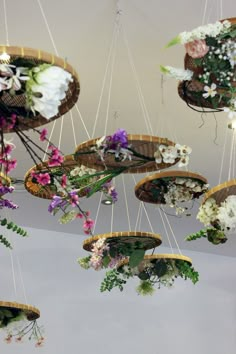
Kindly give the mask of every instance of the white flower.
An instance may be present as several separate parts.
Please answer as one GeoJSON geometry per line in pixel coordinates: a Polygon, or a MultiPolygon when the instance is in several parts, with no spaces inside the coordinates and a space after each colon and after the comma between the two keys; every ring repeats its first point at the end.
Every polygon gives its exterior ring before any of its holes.
{"type": "Polygon", "coordinates": [[[228,118],[230,119],[234,119],[232,118],[236,117],[236,111],[234,107],[230,106],[231,107],[225,107],[223,108],[224,112],[228,113],[228,118]]]}
{"type": "Polygon", "coordinates": [[[26,86],[26,91],[28,104],[33,112],[38,111],[44,118],[49,119],[58,114],[61,102],[65,97],[70,83],[73,79],[71,74],[59,67],[55,66],[51,66],[47,64],[43,64],[37,67],[36,67],[31,70],[30,75],[31,79],[27,81],[26,86]]]}
{"type": "Polygon", "coordinates": [[[212,97],[214,97],[217,93],[217,91],[215,90],[217,86],[215,85],[217,84],[213,83],[212,82],[211,87],[207,86],[204,86],[204,90],[207,91],[201,95],[205,98],[212,97]]]}
{"type": "Polygon", "coordinates": [[[169,66],[160,66],[161,70],[164,74],[168,76],[182,81],[183,80],[188,81],[192,79],[193,73],[192,71],[188,69],[186,70],[180,68],[176,68],[169,66]]]}
{"type": "Polygon", "coordinates": [[[230,195],[232,196],[228,196],[226,200],[222,203],[221,204],[218,211],[217,219],[219,220],[222,230],[229,233],[234,233],[236,229],[236,196],[234,195],[230,195]]]}
{"type": "Polygon", "coordinates": [[[174,163],[177,157],[178,157],[177,148],[174,146],[159,145],[159,150],[162,156],[164,164],[165,163],[174,163]]]}
{"type": "Polygon", "coordinates": [[[159,164],[162,162],[162,156],[160,151],[159,150],[159,146],[158,144],[157,149],[154,154],[155,161],[158,165],[159,164]]]}
{"type": "Polygon", "coordinates": [[[205,203],[200,206],[199,211],[196,218],[206,226],[209,226],[212,222],[216,221],[218,214],[219,207],[218,206],[216,203],[215,199],[211,198],[208,198],[205,203]]]}

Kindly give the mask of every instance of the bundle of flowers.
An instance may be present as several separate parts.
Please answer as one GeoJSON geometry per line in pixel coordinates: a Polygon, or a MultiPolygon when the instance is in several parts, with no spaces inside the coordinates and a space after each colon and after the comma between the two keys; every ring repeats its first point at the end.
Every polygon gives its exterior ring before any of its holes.
{"type": "MultiPolygon", "coordinates": [[[[57,115],[62,101],[66,96],[70,83],[73,79],[71,74],[60,67],[48,64],[35,65],[33,61],[21,59],[13,59],[10,64],[0,64],[0,96],[1,94],[0,107],[1,111],[6,113],[5,119],[8,119],[9,113],[16,115],[22,115],[22,108],[16,105],[14,106],[10,106],[6,103],[10,100],[5,99],[6,94],[11,97],[19,95],[25,95],[24,117],[30,116],[30,110],[35,115],[39,113],[41,115],[45,118],[49,119],[57,115]]],[[[17,125],[17,118],[15,124],[17,125]]]]}
{"type": "Polygon", "coordinates": [[[108,271],[103,281],[102,281],[100,290],[101,292],[110,291],[117,286],[121,292],[124,286],[130,278],[138,277],[141,280],[136,290],[139,295],[152,295],[155,290],[155,285],[157,284],[159,290],[163,286],[172,287],[176,278],[180,277],[186,280],[189,279],[195,284],[198,280],[198,272],[196,272],[189,261],[178,259],[174,254],[172,258],[163,258],[158,255],[154,255],[150,256],[145,256],[143,261],[136,267],[132,267],[125,262],[123,262],[115,269],[108,271]]]}
{"type": "MultiPolygon", "coordinates": [[[[129,169],[141,167],[147,163],[152,162],[156,163],[156,165],[167,164],[176,164],[179,160],[179,166],[187,166],[189,161],[189,156],[191,152],[191,148],[185,145],[176,144],[172,146],[173,145],[156,144],[156,151],[154,151],[153,156],[145,155],[136,150],[138,149],[129,142],[129,136],[125,130],[120,128],[112,135],[104,136],[96,140],[95,144],[90,147],[83,152],[79,148],[75,154],[75,158],[80,158],[83,154],[87,157],[95,152],[99,160],[103,162],[105,167],[107,164],[106,158],[110,155],[114,156],[114,161],[118,163],[128,161],[132,162],[128,164],[123,164],[123,173],[129,169]]],[[[146,142],[140,145],[145,146],[146,142]]],[[[151,138],[148,142],[152,141],[151,138]]]]}
{"type": "Polygon", "coordinates": [[[181,177],[181,172],[184,176],[184,172],[174,171],[169,171],[171,172],[166,172],[147,177],[140,181],[135,189],[136,196],[141,200],[145,202],[149,202],[159,204],[163,204],[175,209],[177,215],[184,213],[187,209],[187,207],[183,207],[178,204],[180,203],[187,202],[199,197],[208,190],[209,185],[205,183],[203,178],[199,174],[199,178],[197,179],[198,175],[191,174],[194,176],[192,177],[188,176],[188,173],[186,173],[186,177],[181,177]]]}
{"type": "Polygon", "coordinates": [[[223,243],[227,241],[228,236],[235,233],[236,227],[236,195],[229,195],[219,206],[216,202],[214,198],[207,199],[205,203],[200,206],[199,211],[197,215],[197,219],[204,224],[207,228],[200,231],[187,237],[186,240],[189,241],[195,240],[203,237],[208,239],[208,241],[216,245],[223,243]]]}
{"type": "Polygon", "coordinates": [[[168,44],[168,47],[179,43],[184,45],[186,50],[185,65],[186,70],[178,69],[168,66],[161,66],[161,70],[164,74],[182,81],[179,91],[180,95],[186,102],[198,106],[212,108],[218,111],[223,110],[228,113],[230,119],[236,116],[236,102],[235,97],[236,91],[236,87],[235,83],[236,79],[235,71],[236,59],[236,24],[234,19],[230,19],[212,24],[201,26],[189,32],[182,32],[168,44]]]}
{"type": "Polygon", "coordinates": [[[91,250],[92,254],[86,257],[78,259],[78,262],[82,268],[87,269],[92,268],[95,270],[100,270],[104,268],[116,268],[119,263],[124,259],[128,259],[129,265],[133,267],[137,266],[143,259],[145,254],[146,249],[144,245],[141,241],[136,241],[133,243],[127,243],[123,242],[116,237],[115,240],[104,238],[100,238],[95,242],[93,244],[91,250]]]}
{"type": "Polygon", "coordinates": [[[4,340],[8,345],[14,341],[18,343],[22,343],[25,338],[35,341],[35,346],[38,347],[42,346],[44,342],[44,336],[43,338],[42,328],[38,325],[36,320],[29,321],[25,312],[25,311],[19,308],[5,307],[0,307],[0,328],[4,330],[6,333],[4,340]]]}

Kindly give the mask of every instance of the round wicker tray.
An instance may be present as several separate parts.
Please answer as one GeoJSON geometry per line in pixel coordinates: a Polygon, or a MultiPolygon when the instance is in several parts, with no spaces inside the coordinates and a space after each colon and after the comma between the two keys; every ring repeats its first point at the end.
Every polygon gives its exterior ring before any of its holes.
{"type": "MultiPolygon", "coordinates": [[[[136,164],[139,159],[132,155],[132,160],[126,159],[125,161],[117,162],[114,158],[114,154],[106,154],[104,157],[104,161],[100,160],[97,153],[95,152],[89,154],[85,154],[91,150],[91,148],[96,145],[96,141],[101,138],[97,138],[85,142],[79,145],[76,150],[75,154],[79,154],[74,157],[80,162],[80,163],[88,167],[93,168],[97,170],[104,170],[105,165],[107,169],[117,169],[123,167],[128,167],[123,173],[143,173],[167,168],[173,165],[179,161],[178,159],[172,164],[163,163],[158,164],[154,161],[148,161],[144,163],[140,166],[131,167],[136,164]]],[[[153,136],[145,135],[134,135],[128,134],[128,142],[136,152],[149,158],[153,158],[158,144],[162,144],[168,146],[174,146],[175,143],[167,139],[153,136]]]]}
{"type": "MultiPolygon", "coordinates": [[[[163,259],[182,260],[189,263],[190,264],[192,264],[192,259],[188,257],[178,254],[155,254],[151,255],[146,255],[141,263],[140,262],[139,268],[145,268],[145,263],[148,262],[157,260],[162,259],[163,259]]],[[[118,268],[128,264],[129,262],[129,260],[128,259],[124,259],[119,263],[118,268]]]]}
{"type": "MultiPolygon", "coordinates": [[[[0,46],[0,54],[7,53],[10,57],[10,61],[20,58],[24,58],[24,60],[29,60],[37,65],[45,63],[48,63],[62,68],[72,74],[73,80],[69,85],[66,95],[65,99],[63,99],[59,108],[59,113],[51,119],[46,119],[38,113],[35,117],[32,113],[28,118],[29,112],[25,108],[25,95],[21,94],[12,96],[7,92],[3,92],[0,101],[13,110],[15,108],[18,113],[18,121],[17,128],[20,130],[26,130],[40,126],[50,122],[58,118],[67,112],[73,107],[77,100],[79,95],[80,90],[80,86],[78,76],[73,67],[64,60],[46,52],[36,49],[13,46],[0,46]]],[[[6,111],[0,108],[0,115],[7,115],[6,111]]],[[[14,132],[14,129],[6,129],[3,133],[10,132],[14,132]]],[[[4,61],[0,60],[0,64],[4,61]]]]}
{"type": "MultiPolygon", "coordinates": [[[[202,93],[204,92],[204,88],[205,84],[200,82],[196,79],[198,75],[203,73],[203,68],[195,66],[193,58],[186,54],[184,60],[184,65],[185,69],[189,69],[189,70],[193,71],[194,75],[192,80],[188,81],[183,81],[179,83],[178,88],[178,93],[181,98],[188,104],[199,107],[213,109],[215,110],[215,108],[210,101],[206,100],[202,95],[202,94],[196,97],[195,92],[202,93]]],[[[219,97],[219,101],[217,105],[217,109],[221,109],[221,108],[225,107],[225,102],[220,100],[220,94],[219,97]]],[[[225,90],[219,90],[218,88],[218,93],[226,96],[231,89],[225,90]]],[[[236,18],[228,18],[227,20],[231,22],[231,24],[236,24],[236,18]]],[[[236,88],[236,83],[233,81],[231,81],[231,85],[236,88]]],[[[230,39],[236,41],[236,38],[230,39]]],[[[223,22],[225,19],[220,21],[223,22]]]]}
{"type": "Polygon", "coordinates": [[[161,236],[158,234],[147,232],[125,231],[127,232],[115,232],[97,235],[88,239],[84,240],[83,244],[83,248],[87,251],[91,251],[92,249],[93,244],[100,239],[105,238],[110,245],[114,246],[119,243],[134,243],[138,241],[143,243],[143,249],[147,250],[150,249],[154,248],[158,246],[162,243],[161,236]]]}
{"type": "Polygon", "coordinates": [[[33,321],[39,318],[40,316],[40,311],[36,308],[30,305],[21,304],[16,302],[14,302],[0,301],[0,309],[19,309],[23,311],[26,317],[29,321],[33,321]]]}
{"type": "MultiPolygon", "coordinates": [[[[36,165],[29,169],[25,175],[24,180],[25,189],[34,196],[45,199],[52,199],[53,195],[55,195],[55,189],[52,187],[55,185],[48,185],[42,186],[37,183],[33,183],[31,174],[33,171],[42,172],[50,172],[50,170],[57,168],[55,167],[48,167],[48,161],[45,161],[44,163],[36,165]]],[[[64,156],[64,162],[59,166],[57,167],[62,168],[64,172],[69,172],[75,168],[78,164],[74,159],[74,155],[66,155],[68,156],[64,156]]],[[[57,195],[61,195],[60,191],[57,195]]]]}
{"type": "MultiPolygon", "coordinates": [[[[165,190],[162,190],[162,185],[156,182],[163,180],[167,178],[171,178],[175,179],[176,177],[181,178],[195,180],[203,184],[207,183],[207,180],[202,176],[198,174],[190,172],[184,171],[167,171],[158,173],[151,176],[148,176],[139,181],[135,187],[135,194],[138,199],[144,202],[156,204],[165,204],[165,200],[164,196],[165,194],[165,190]],[[158,198],[157,198],[154,191],[158,191],[158,198]]],[[[193,199],[199,197],[204,192],[193,192],[193,199]]]]}
{"type": "Polygon", "coordinates": [[[236,195],[236,179],[235,179],[228,181],[216,186],[211,189],[205,194],[204,199],[202,203],[203,204],[208,200],[206,199],[212,198],[216,200],[217,205],[219,205],[223,202],[224,202],[227,197],[231,195],[236,195]]]}

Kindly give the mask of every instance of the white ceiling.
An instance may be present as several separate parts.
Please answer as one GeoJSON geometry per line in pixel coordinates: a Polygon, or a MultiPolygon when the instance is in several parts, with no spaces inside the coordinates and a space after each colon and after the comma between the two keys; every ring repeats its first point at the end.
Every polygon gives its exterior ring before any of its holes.
{"type": "MultiPolygon", "coordinates": [[[[63,354],[67,351],[74,354],[82,352],[104,354],[108,353],[141,354],[147,353],[210,354],[235,354],[235,259],[226,256],[235,257],[236,242],[233,236],[225,245],[214,246],[203,240],[188,244],[184,240],[185,235],[200,229],[202,225],[195,220],[197,204],[193,208],[191,217],[183,218],[168,217],[181,249],[192,258],[201,275],[201,282],[195,287],[188,283],[179,282],[173,291],[164,289],[149,299],[137,297],[131,283],[124,293],[100,294],[98,288],[103,274],[94,272],[85,273],[76,263],[76,257],[82,256],[81,243],[84,238],[80,221],[61,226],[47,211],[48,202],[34,197],[21,189],[11,196],[21,208],[11,213],[12,218],[21,225],[29,227],[30,238],[24,240],[14,237],[15,250],[19,255],[29,302],[38,306],[42,312],[42,322],[45,326],[48,344],[40,352],[48,354],[63,354]]],[[[214,22],[220,17],[222,4],[223,18],[233,17],[235,13],[235,0],[178,0],[124,0],[119,2],[119,7],[122,11],[121,19],[133,57],[144,99],[154,133],[193,147],[189,170],[203,174],[212,186],[219,183],[220,166],[228,118],[223,114],[203,116],[204,124],[200,129],[202,122],[201,115],[191,110],[178,97],[175,80],[165,80],[162,88],[159,64],[183,67],[184,48],[176,46],[167,50],[164,45],[179,32],[201,25],[205,8],[205,22],[214,22]]],[[[78,106],[91,137],[92,133],[116,16],[117,2],[112,0],[41,0],[47,21],[60,56],[65,57],[76,69],[80,75],[81,91],[78,106]]],[[[109,134],[119,127],[124,128],[130,133],[148,133],[123,38],[119,37],[112,85],[108,127],[109,134]]],[[[53,53],[54,49],[41,13],[38,0],[7,0],[6,5],[10,44],[43,49],[53,53]]],[[[104,233],[112,230],[128,230],[128,222],[123,193],[127,192],[131,224],[135,226],[139,205],[133,194],[134,184],[132,177],[127,174],[124,178],[125,192],[121,176],[116,183],[120,198],[114,208],[114,222],[111,227],[111,207],[101,206],[95,233],[104,233]]],[[[15,299],[11,282],[11,270],[8,252],[1,247],[1,298],[15,299]]],[[[12,135],[17,146],[16,155],[19,163],[14,175],[21,179],[33,163],[16,138],[12,135]]],[[[75,150],[69,113],[64,119],[61,148],[67,155],[75,150]]],[[[146,205],[150,222],[154,231],[162,235],[164,247],[169,247],[157,208],[152,205],[146,205]]],[[[108,86],[107,82],[99,116],[99,122],[94,136],[103,135],[108,96],[108,86]]],[[[73,118],[76,130],[77,144],[88,139],[77,110],[73,108],[73,118]]],[[[0,344],[0,350],[5,354],[13,352],[31,354],[35,351],[30,345],[10,346],[0,344]]],[[[92,217],[96,217],[100,195],[84,200],[81,204],[92,211],[92,217]]],[[[228,134],[222,181],[228,178],[230,139],[232,132],[228,130],[228,134]]],[[[6,43],[3,7],[0,1],[0,43],[6,43]]],[[[52,140],[57,145],[62,122],[58,119],[52,140]]],[[[143,212],[140,229],[150,231],[149,223],[143,212]]],[[[134,175],[137,181],[144,176],[134,175]]],[[[18,300],[24,301],[20,291],[18,300]]]]}
{"type": "MultiPolygon", "coordinates": [[[[60,56],[65,57],[76,69],[80,75],[81,91],[78,106],[86,127],[84,128],[77,110],[72,111],[76,134],[77,143],[83,142],[92,136],[99,99],[111,42],[114,25],[117,20],[117,9],[121,9],[120,21],[124,30],[140,84],[143,100],[148,112],[153,134],[168,138],[174,141],[191,146],[193,150],[189,170],[203,174],[212,186],[219,184],[220,165],[227,123],[227,118],[223,112],[215,117],[211,114],[203,117],[204,125],[200,128],[202,121],[201,114],[190,110],[178,96],[175,80],[168,79],[162,84],[159,64],[183,67],[184,50],[180,45],[166,50],[164,45],[179,32],[193,28],[201,24],[205,13],[205,21],[215,22],[219,17],[221,1],[195,1],[183,0],[176,2],[168,0],[164,2],[133,0],[116,2],[111,0],[61,1],[57,3],[53,1],[24,0],[20,2],[8,1],[6,5],[9,40],[10,44],[37,48],[54,53],[56,48],[60,56]],[[40,3],[45,14],[46,24],[40,9],[40,3]],[[25,22],[26,13],[30,15],[25,22]],[[51,34],[50,38],[47,25],[51,34]]],[[[118,39],[112,81],[107,133],[112,133],[119,127],[126,129],[130,133],[148,133],[135,79],[128,55],[126,43],[121,32],[118,39]]],[[[21,207],[11,216],[19,223],[26,226],[82,234],[81,224],[77,221],[62,227],[47,211],[48,202],[34,197],[25,192],[17,192],[13,198],[21,207]]],[[[236,245],[234,240],[229,240],[227,244],[215,247],[203,240],[188,244],[183,241],[186,235],[199,229],[203,226],[195,220],[197,203],[191,217],[179,219],[173,217],[169,218],[181,248],[184,248],[233,256],[236,245]]],[[[117,178],[117,187],[120,197],[114,208],[115,221],[112,230],[124,230],[128,229],[127,214],[124,203],[124,191],[122,178],[117,178]]],[[[101,103],[95,137],[104,135],[105,120],[107,112],[108,93],[111,75],[109,70],[101,103]]],[[[69,154],[75,150],[70,115],[64,117],[61,145],[62,152],[69,154]]],[[[124,176],[132,227],[136,221],[139,205],[133,194],[134,182],[131,176],[124,176]]],[[[25,173],[33,164],[20,142],[14,137],[17,148],[18,167],[15,172],[15,177],[22,178],[25,173]]],[[[110,222],[111,208],[101,206],[95,233],[109,232],[111,228],[110,222]]],[[[146,205],[154,231],[162,234],[164,245],[168,245],[158,210],[151,205],[146,205]]],[[[228,140],[223,168],[222,182],[228,179],[229,154],[232,131],[228,131],[228,140]]],[[[99,195],[82,202],[85,208],[91,209],[94,219],[98,209],[99,195]]],[[[223,1],[223,18],[232,16],[235,5],[233,0],[223,1]]],[[[62,120],[58,119],[52,139],[58,145],[62,120]]],[[[6,38],[3,18],[4,14],[1,10],[1,22],[0,41],[4,43],[6,38]]],[[[151,229],[144,219],[141,224],[142,229],[151,229]]],[[[136,175],[136,182],[144,176],[136,175]]]]}

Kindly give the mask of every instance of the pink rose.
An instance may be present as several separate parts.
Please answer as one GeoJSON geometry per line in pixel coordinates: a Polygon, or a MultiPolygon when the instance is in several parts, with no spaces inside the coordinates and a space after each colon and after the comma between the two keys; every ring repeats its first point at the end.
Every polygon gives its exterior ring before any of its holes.
{"type": "Polygon", "coordinates": [[[205,56],[209,50],[209,48],[206,44],[205,40],[195,40],[193,41],[185,44],[185,46],[187,54],[193,58],[201,58],[205,56]]]}

